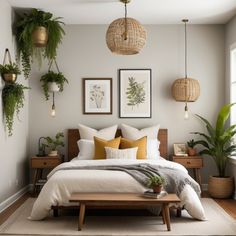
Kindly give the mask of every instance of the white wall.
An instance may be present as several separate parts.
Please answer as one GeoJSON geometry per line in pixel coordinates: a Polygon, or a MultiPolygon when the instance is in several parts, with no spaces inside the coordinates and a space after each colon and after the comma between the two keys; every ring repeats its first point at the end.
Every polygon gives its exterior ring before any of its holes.
{"type": "MultiPolygon", "coordinates": [[[[24,108],[20,112],[20,121],[16,118],[14,122],[14,128],[12,137],[8,137],[3,120],[2,103],[2,98],[0,95],[0,164],[0,207],[2,202],[14,194],[26,185],[28,184],[28,140],[28,95],[26,92],[26,99],[24,108]]],[[[1,0],[0,5],[0,26],[1,30],[0,43],[0,59],[2,64],[5,48],[9,48],[13,59],[15,55],[14,48],[14,41],[12,35],[12,10],[7,0],[1,0]]],[[[17,81],[24,84],[29,83],[23,79],[20,75],[17,81]]],[[[0,91],[2,91],[4,83],[0,78],[0,91]]]]}
{"type": "MultiPolygon", "coordinates": [[[[35,70],[30,81],[30,118],[30,154],[34,155],[37,151],[37,141],[40,136],[52,135],[61,130],[65,132],[69,128],[76,128],[79,122],[96,128],[100,128],[117,123],[126,123],[138,127],[143,127],[160,122],[162,128],[168,128],[170,153],[172,149],[172,144],[176,142],[184,142],[191,138],[190,132],[202,130],[202,124],[193,116],[187,122],[183,118],[184,104],[175,102],[171,96],[170,88],[174,80],[184,75],[184,29],[182,25],[152,25],[146,26],[148,37],[146,46],[139,55],[129,56],[118,56],[111,53],[106,47],[105,36],[107,26],[101,25],[75,25],[66,27],[66,36],[59,51],[57,60],[60,68],[69,80],[69,85],[65,87],[63,94],[56,95],[56,102],[57,116],[53,119],[49,114],[52,101],[45,102],[39,80],[41,75],[47,71],[46,64],[40,72],[35,70]],[[118,68],[152,68],[152,96],[153,102],[152,119],[118,119],[118,72],[118,68]],[[90,78],[99,77],[113,77],[113,115],[82,115],[82,81],[84,77],[90,78]]],[[[200,114],[213,122],[218,109],[224,103],[224,26],[218,25],[191,25],[188,30],[189,38],[189,76],[198,79],[201,85],[201,94],[198,101],[189,105],[189,109],[194,113],[200,114]]],[[[205,161],[204,176],[204,182],[208,181],[207,176],[216,170],[208,157],[205,161]]]]}

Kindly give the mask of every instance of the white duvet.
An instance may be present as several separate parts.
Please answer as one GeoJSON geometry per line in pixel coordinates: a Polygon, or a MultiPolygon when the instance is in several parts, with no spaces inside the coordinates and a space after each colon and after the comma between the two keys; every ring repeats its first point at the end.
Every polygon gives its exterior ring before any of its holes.
{"type": "MultiPolygon", "coordinates": [[[[152,160],[127,160],[107,159],[105,160],[73,160],[70,162],[63,163],[51,171],[48,176],[48,180],[44,186],[35,202],[29,219],[34,220],[42,220],[48,216],[52,206],[62,205],[64,206],[69,205],[69,198],[73,192],[119,192],[142,193],[147,190],[147,189],[138,182],[135,179],[125,172],[120,171],[102,170],[78,170],[74,169],[68,170],[60,170],[64,167],[83,166],[127,165],[141,163],[145,163],[167,167],[171,167],[187,173],[187,170],[182,165],[162,159],[152,160]]],[[[201,220],[205,220],[204,210],[197,194],[190,185],[186,185],[184,189],[180,195],[181,203],[192,217],[201,220]]]]}

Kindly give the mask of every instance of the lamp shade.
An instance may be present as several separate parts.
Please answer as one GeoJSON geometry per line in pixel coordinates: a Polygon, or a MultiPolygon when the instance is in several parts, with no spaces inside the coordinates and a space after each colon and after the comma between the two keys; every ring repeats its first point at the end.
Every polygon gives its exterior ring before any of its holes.
{"type": "Polygon", "coordinates": [[[109,49],[114,53],[124,55],[131,55],[139,53],[139,52],[144,46],[146,42],[146,32],[143,26],[136,20],[132,18],[126,18],[127,28],[127,38],[125,41],[125,18],[121,18],[114,20],[109,26],[106,35],[106,42],[109,49]]]}
{"type": "Polygon", "coordinates": [[[195,102],[198,98],[200,94],[200,86],[198,81],[194,79],[190,78],[178,78],[180,79],[175,80],[173,84],[172,85],[172,94],[173,98],[177,101],[184,102],[195,102]]]}

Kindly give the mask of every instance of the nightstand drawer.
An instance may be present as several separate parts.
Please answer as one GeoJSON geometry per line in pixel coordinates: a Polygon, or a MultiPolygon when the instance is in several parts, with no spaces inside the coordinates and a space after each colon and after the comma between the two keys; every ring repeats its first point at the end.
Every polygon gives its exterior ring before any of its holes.
{"type": "Polygon", "coordinates": [[[60,164],[61,162],[60,158],[44,158],[46,159],[42,158],[33,158],[35,159],[31,159],[31,167],[34,168],[53,168],[60,164]]]}
{"type": "Polygon", "coordinates": [[[174,161],[186,167],[187,168],[202,168],[203,166],[203,162],[202,158],[194,158],[196,159],[192,158],[191,159],[189,158],[176,158],[175,156],[174,161]]]}

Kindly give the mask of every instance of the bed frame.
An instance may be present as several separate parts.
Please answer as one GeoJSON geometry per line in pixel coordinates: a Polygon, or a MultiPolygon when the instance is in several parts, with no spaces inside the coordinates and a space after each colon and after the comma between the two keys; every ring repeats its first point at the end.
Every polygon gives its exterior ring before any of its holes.
{"type": "MultiPolygon", "coordinates": [[[[80,138],[79,130],[77,129],[68,129],[68,161],[69,161],[78,155],[79,151],[78,147],[77,142],[80,138]]],[[[160,142],[159,151],[160,149],[160,154],[163,158],[168,159],[168,130],[166,129],[160,129],[157,137],[160,142]]],[[[121,131],[119,128],[116,133],[116,137],[123,136],[121,135],[121,131]]]]}

